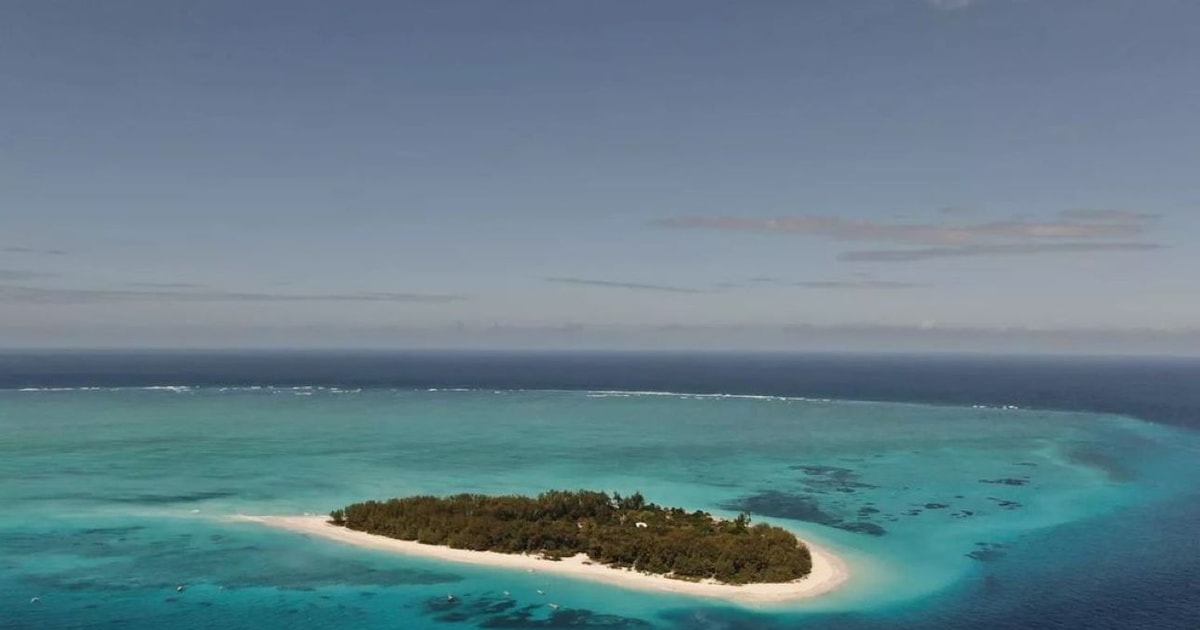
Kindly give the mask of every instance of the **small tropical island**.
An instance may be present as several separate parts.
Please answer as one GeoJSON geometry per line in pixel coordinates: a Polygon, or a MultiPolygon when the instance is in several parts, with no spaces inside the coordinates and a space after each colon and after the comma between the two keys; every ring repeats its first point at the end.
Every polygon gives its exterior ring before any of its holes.
{"type": "Polygon", "coordinates": [[[778,583],[795,581],[809,575],[813,564],[808,548],[789,531],[765,524],[751,525],[751,517],[746,512],[731,520],[720,520],[705,512],[662,507],[646,501],[639,492],[628,496],[583,490],[543,492],[536,497],[463,494],[446,497],[422,496],[356,503],[332,512],[330,523],[366,533],[466,550],[537,555],[554,561],[584,553],[593,563],[685,580],[713,580],[727,584],[778,583]]]}
{"type": "Polygon", "coordinates": [[[444,560],[562,574],[627,587],[725,599],[743,603],[778,603],[816,596],[838,587],[848,576],[845,564],[827,551],[802,541],[784,528],[753,522],[748,512],[726,520],[707,513],[649,503],[639,492],[626,496],[586,490],[573,491],[553,490],[535,496],[462,494],[443,497],[425,495],[355,503],[332,511],[328,516],[238,518],[354,544],[444,560]]]}

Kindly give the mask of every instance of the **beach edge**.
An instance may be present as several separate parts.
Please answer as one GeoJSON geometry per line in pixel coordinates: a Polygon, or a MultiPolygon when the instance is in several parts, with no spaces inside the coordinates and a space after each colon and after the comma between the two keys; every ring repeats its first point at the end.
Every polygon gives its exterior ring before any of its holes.
{"type": "Polygon", "coordinates": [[[237,515],[229,517],[231,521],[253,523],[361,547],[438,560],[507,569],[530,570],[608,584],[623,588],[714,599],[746,605],[789,604],[820,596],[835,590],[847,581],[850,575],[846,562],[826,549],[804,540],[812,558],[812,569],[808,576],[794,582],[734,585],[705,581],[693,582],[592,563],[582,554],[556,561],[529,555],[467,550],[401,540],[349,529],[331,524],[325,516],[276,516],[237,515]]]}

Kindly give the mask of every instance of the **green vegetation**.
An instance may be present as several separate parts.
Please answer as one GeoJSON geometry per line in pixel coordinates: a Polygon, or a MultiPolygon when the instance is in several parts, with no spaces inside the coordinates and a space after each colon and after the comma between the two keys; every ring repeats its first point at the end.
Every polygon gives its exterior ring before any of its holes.
{"type": "Polygon", "coordinates": [[[421,496],[356,503],[330,513],[331,523],[355,530],[410,541],[470,550],[538,554],[553,560],[584,553],[595,563],[688,580],[712,579],[731,584],[790,582],[805,576],[812,570],[809,550],[789,531],[764,524],[751,525],[750,514],[743,513],[733,520],[719,520],[704,512],[661,507],[647,502],[639,492],[627,497],[584,491],[547,491],[535,497],[463,494],[447,497],[421,496]]]}

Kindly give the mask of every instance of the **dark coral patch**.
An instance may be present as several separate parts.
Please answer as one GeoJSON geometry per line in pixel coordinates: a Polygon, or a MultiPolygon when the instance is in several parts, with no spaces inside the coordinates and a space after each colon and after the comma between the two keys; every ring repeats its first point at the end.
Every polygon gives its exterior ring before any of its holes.
{"type": "Polygon", "coordinates": [[[819,465],[796,465],[788,468],[802,472],[807,476],[803,483],[806,489],[815,493],[837,492],[849,494],[861,489],[867,489],[876,488],[877,486],[859,481],[859,474],[851,469],[837,466],[819,465]]]}
{"type": "Polygon", "coordinates": [[[653,628],[652,624],[640,619],[599,613],[584,609],[551,609],[545,604],[532,604],[518,607],[515,601],[507,597],[499,598],[491,595],[458,597],[449,595],[427,599],[424,603],[424,612],[438,622],[457,624],[469,623],[484,628],[603,628],[627,630],[653,628]]]}
{"type": "Polygon", "coordinates": [[[806,495],[798,495],[772,490],[768,490],[721,504],[722,509],[748,512],[776,518],[783,518],[819,524],[842,529],[848,531],[876,536],[883,536],[887,531],[877,524],[864,521],[848,521],[835,514],[824,511],[814,498],[806,495]]]}
{"type": "Polygon", "coordinates": [[[1001,478],[997,479],[983,479],[979,480],[979,483],[998,485],[1017,486],[1023,486],[1028,484],[1029,482],[1028,478],[1001,478]]]}
{"type": "Polygon", "coordinates": [[[981,562],[989,562],[1001,559],[1007,555],[1006,553],[990,549],[983,549],[979,550],[975,550],[965,555],[968,557],[981,562]]]}
{"type": "Polygon", "coordinates": [[[828,525],[841,521],[835,515],[822,511],[815,500],[807,496],[790,494],[778,491],[769,490],[721,504],[723,509],[742,511],[778,518],[783,518],[828,525]]]}
{"type": "Polygon", "coordinates": [[[877,524],[869,522],[857,521],[859,522],[846,522],[833,525],[835,527],[847,531],[875,536],[882,536],[886,534],[886,529],[877,524]]]}
{"type": "Polygon", "coordinates": [[[978,542],[974,545],[978,548],[964,555],[980,562],[989,562],[1001,559],[1007,555],[1004,551],[1000,551],[1006,546],[998,543],[978,542]]]}

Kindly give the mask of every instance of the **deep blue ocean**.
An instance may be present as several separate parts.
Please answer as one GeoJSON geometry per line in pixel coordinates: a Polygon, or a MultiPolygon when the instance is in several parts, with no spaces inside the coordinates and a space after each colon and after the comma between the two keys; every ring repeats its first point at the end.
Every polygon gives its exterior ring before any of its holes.
{"type": "Polygon", "coordinates": [[[770,629],[801,628],[1200,628],[1200,360],[1174,359],[737,354],[220,352],[216,353],[0,353],[0,543],[0,628],[655,628],[770,629]],[[679,596],[652,594],[554,577],[395,556],[231,520],[231,515],[323,513],[352,501],[418,493],[533,493],[554,487],[643,492],[651,501],[728,515],[744,510],[821,543],[849,561],[852,580],[835,594],[781,607],[746,608],[679,596]]]}

